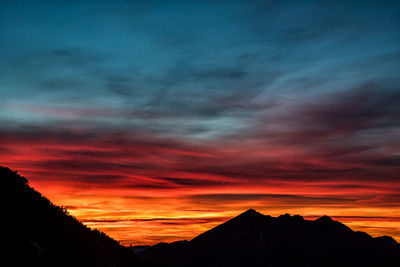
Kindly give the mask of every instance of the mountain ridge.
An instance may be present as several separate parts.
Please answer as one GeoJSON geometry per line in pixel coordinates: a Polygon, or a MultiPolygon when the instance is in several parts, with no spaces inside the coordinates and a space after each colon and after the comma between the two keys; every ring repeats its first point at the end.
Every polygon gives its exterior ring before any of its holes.
{"type": "Polygon", "coordinates": [[[158,267],[198,267],[202,266],[217,267],[259,267],[263,266],[274,267],[359,267],[400,267],[400,246],[391,236],[372,237],[366,233],[354,231],[347,226],[325,215],[313,220],[306,220],[302,216],[285,214],[275,217],[261,214],[254,209],[250,209],[227,221],[201,234],[189,241],[178,241],[171,243],[162,243],[149,247],[134,249],[138,255],[103,233],[86,227],[72,216],[62,207],[56,205],[27,184],[28,180],[14,171],[0,166],[0,182],[2,186],[1,196],[5,226],[2,236],[2,241],[6,246],[2,260],[12,262],[12,266],[33,266],[56,267],[78,266],[119,267],[151,266],[158,267]]]}
{"type": "Polygon", "coordinates": [[[374,238],[363,232],[357,232],[343,224],[325,215],[315,220],[306,220],[302,216],[285,214],[277,217],[262,214],[254,210],[250,209],[186,242],[156,245],[138,253],[138,257],[148,266],[179,266],[183,267],[190,266],[276,266],[350,266],[365,266],[388,267],[400,266],[400,246],[393,238],[384,236],[374,238]]]}

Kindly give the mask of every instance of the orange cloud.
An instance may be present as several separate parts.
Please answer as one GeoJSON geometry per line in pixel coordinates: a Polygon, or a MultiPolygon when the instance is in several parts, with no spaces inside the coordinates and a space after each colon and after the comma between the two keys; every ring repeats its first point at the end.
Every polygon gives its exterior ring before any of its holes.
{"type": "Polygon", "coordinates": [[[30,184],[57,204],[67,207],[69,212],[88,225],[104,231],[124,244],[151,244],[192,238],[249,208],[255,208],[263,213],[276,216],[284,213],[299,214],[309,218],[326,214],[342,221],[354,229],[366,231],[373,235],[390,235],[399,240],[400,216],[400,184],[396,178],[396,166],[380,166],[379,157],[360,154],[353,161],[332,159],[327,156],[320,156],[301,147],[254,143],[253,141],[237,143],[227,142],[213,143],[178,142],[177,140],[147,136],[107,133],[97,134],[81,132],[50,132],[39,133],[0,133],[1,144],[0,157],[1,164],[16,169],[30,180],[30,184]]]}

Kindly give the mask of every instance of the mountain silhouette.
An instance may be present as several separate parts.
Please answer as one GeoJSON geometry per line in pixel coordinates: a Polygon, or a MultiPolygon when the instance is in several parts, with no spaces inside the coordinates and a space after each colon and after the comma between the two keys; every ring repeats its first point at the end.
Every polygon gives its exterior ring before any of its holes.
{"type": "Polygon", "coordinates": [[[138,253],[138,257],[148,266],[176,266],[184,267],[188,266],[195,267],[199,266],[218,267],[228,266],[233,267],[239,266],[248,267],[258,266],[281,267],[287,266],[322,267],[346,266],[357,267],[373,266],[382,267],[400,266],[400,245],[392,238],[387,236],[374,238],[364,232],[356,232],[339,222],[333,220],[326,215],[314,221],[306,220],[300,216],[282,215],[276,218],[258,213],[251,209],[236,217],[196,237],[190,241],[175,242],[170,244],[161,243],[146,249],[138,253]]]}
{"type": "Polygon", "coordinates": [[[98,230],[92,230],[81,223],[67,213],[65,209],[52,203],[46,198],[29,186],[27,180],[8,168],[0,167],[0,176],[2,208],[2,229],[1,240],[2,244],[1,255],[2,266],[36,266],[53,267],[79,266],[116,267],[139,266],[139,262],[133,252],[98,230]],[[2,265],[7,261],[7,265],[2,265]]]}
{"type": "Polygon", "coordinates": [[[251,209],[224,223],[196,237],[190,241],[179,241],[168,244],[162,243],[149,247],[142,246],[135,249],[138,259],[131,249],[122,246],[117,242],[98,230],[93,230],[85,226],[68,213],[63,207],[57,206],[28,185],[28,180],[8,168],[0,167],[0,176],[3,226],[1,236],[2,245],[1,254],[2,266],[6,261],[8,266],[32,266],[55,267],[77,266],[120,267],[150,266],[159,267],[197,267],[201,266],[214,267],[254,267],[258,266],[273,267],[337,267],[396,267],[400,266],[400,246],[393,238],[386,236],[374,238],[364,232],[356,232],[327,216],[323,216],[313,221],[307,220],[298,215],[292,216],[287,214],[276,217],[261,214],[251,209]]]}

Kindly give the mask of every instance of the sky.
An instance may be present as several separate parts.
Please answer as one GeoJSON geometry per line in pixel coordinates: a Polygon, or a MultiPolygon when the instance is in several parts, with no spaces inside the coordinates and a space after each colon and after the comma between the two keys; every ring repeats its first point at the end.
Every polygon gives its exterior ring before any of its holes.
{"type": "Polygon", "coordinates": [[[356,230],[365,231],[374,236],[390,235],[400,242],[400,5],[398,1],[268,1],[189,1],[172,1],[2,0],[0,7],[0,164],[16,170],[29,179],[31,185],[55,203],[63,206],[86,225],[100,229],[123,244],[146,245],[191,238],[250,208],[275,216],[286,213],[299,214],[311,220],[326,214],[356,230]]]}

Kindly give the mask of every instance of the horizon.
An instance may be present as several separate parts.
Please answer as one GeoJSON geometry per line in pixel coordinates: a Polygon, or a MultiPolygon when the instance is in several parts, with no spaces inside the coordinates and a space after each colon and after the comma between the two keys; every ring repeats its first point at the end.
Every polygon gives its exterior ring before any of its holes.
{"type": "Polygon", "coordinates": [[[5,0],[0,5],[0,163],[26,177],[32,186],[56,204],[67,208],[70,213],[87,226],[96,228],[125,245],[143,245],[190,239],[251,208],[268,215],[298,214],[307,219],[327,215],[357,231],[363,231],[374,237],[388,235],[400,243],[400,75],[400,1],[257,1],[158,1],[107,0],[91,1],[44,0],[32,2],[5,0]]]}
{"type": "MultiPolygon", "coordinates": [[[[215,228],[218,228],[228,222],[235,219],[244,218],[245,215],[247,219],[250,216],[259,215],[270,218],[275,219],[279,219],[280,217],[284,217],[288,216],[291,218],[299,217],[305,221],[317,221],[323,218],[325,222],[326,220],[337,223],[337,222],[344,226],[349,227],[344,223],[336,219],[329,216],[330,215],[314,216],[304,217],[298,214],[291,214],[287,213],[276,216],[272,216],[268,214],[261,213],[255,209],[249,208],[223,221],[215,227],[206,230],[202,232],[190,239],[186,240],[176,240],[169,242],[163,242],[163,241],[153,244],[134,244],[130,243],[123,244],[119,243],[120,245],[132,248],[133,247],[143,247],[154,246],[158,244],[171,244],[177,242],[189,242],[198,237],[209,232],[215,228]]],[[[29,184],[29,180],[25,177],[20,175],[17,170],[13,170],[8,168],[9,167],[1,166],[0,167],[15,173],[17,177],[21,177],[26,181],[26,185],[31,188],[35,191],[39,193],[42,198],[48,199],[47,197],[39,192],[33,187],[29,184]]],[[[66,214],[67,216],[71,215],[65,207],[56,205],[50,199],[50,203],[59,207],[58,211],[59,210],[66,214]]],[[[388,237],[392,239],[399,244],[392,236],[384,235],[372,237],[388,237]]],[[[72,215],[76,221],[85,224],[74,216],[72,215]]],[[[356,231],[350,228],[354,232],[360,232],[365,233],[372,236],[368,233],[360,231],[356,231]]],[[[89,227],[94,230],[98,228],[89,227]]]]}

